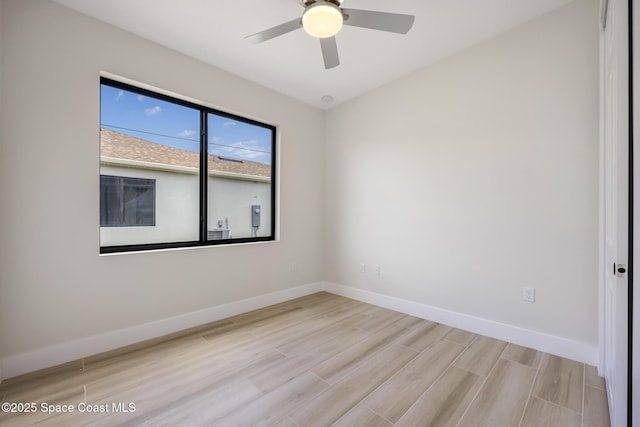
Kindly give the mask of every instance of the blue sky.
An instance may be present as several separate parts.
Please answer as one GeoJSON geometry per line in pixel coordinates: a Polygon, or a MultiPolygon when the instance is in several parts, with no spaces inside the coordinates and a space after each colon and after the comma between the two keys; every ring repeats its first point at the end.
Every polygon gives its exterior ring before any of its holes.
{"type": "MultiPolygon", "coordinates": [[[[136,137],[176,148],[199,152],[199,111],[186,107],[104,85],[101,85],[101,126],[136,137]]],[[[271,164],[271,130],[224,117],[208,114],[208,130],[209,134],[208,153],[235,159],[250,160],[263,163],[271,164]]]]}

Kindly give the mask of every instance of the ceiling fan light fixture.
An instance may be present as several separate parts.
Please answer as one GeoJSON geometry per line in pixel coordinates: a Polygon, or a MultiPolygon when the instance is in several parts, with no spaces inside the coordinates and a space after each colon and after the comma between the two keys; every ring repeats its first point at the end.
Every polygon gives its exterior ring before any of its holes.
{"type": "Polygon", "coordinates": [[[344,18],[340,9],[336,4],[325,1],[317,1],[307,8],[304,13],[302,19],[303,29],[310,35],[319,38],[326,38],[331,37],[338,33],[342,27],[344,18]]]}

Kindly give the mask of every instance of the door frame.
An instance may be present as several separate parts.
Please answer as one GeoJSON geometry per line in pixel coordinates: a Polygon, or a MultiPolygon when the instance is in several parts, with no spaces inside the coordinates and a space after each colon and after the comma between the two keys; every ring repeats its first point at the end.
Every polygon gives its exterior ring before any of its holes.
{"type": "Polygon", "coordinates": [[[629,316],[628,391],[627,407],[629,426],[640,427],[640,292],[634,292],[634,265],[640,265],[640,252],[634,249],[640,245],[640,227],[634,227],[634,212],[640,212],[640,172],[633,164],[640,164],[640,150],[634,150],[634,136],[640,133],[640,98],[639,87],[633,83],[640,82],[640,28],[635,27],[634,23],[640,22],[640,7],[633,8],[633,0],[628,0],[629,30],[629,91],[630,95],[629,110],[630,123],[629,128],[629,231],[630,238],[629,249],[629,316]]]}

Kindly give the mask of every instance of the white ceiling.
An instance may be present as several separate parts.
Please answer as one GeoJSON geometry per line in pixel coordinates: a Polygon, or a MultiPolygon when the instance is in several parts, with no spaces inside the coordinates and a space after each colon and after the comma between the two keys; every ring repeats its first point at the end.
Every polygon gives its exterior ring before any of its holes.
{"type": "Polygon", "coordinates": [[[316,107],[327,109],[521,24],[533,18],[570,2],[572,0],[344,0],[343,7],[416,15],[414,26],[407,35],[403,35],[345,26],[336,37],[341,64],[333,69],[325,70],[318,40],[309,36],[301,29],[259,44],[250,44],[244,37],[300,16],[304,10],[299,0],[53,0],[58,3],[265,86],[316,107]],[[326,103],[320,99],[325,95],[333,96],[334,102],[326,103]]]}

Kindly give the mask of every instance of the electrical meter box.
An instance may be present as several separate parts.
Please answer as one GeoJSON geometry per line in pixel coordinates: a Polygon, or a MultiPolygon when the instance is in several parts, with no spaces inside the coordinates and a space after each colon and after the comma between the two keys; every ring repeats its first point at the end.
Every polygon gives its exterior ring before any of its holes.
{"type": "Polygon", "coordinates": [[[261,206],[259,205],[253,205],[252,204],[251,209],[252,227],[260,227],[261,206]]]}

